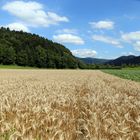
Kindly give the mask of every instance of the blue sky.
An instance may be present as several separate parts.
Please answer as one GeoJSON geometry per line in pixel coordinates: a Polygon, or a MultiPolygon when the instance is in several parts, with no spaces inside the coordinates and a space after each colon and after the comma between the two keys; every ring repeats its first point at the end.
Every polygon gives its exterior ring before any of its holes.
{"type": "Polygon", "coordinates": [[[74,55],[81,57],[86,57],[109,58],[115,58],[122,55],[140,55],[140,15],[139,17],[140,9],[140,0],[77,0],[17,0],[0,0],[0,26],[8,27],[12,30],[22,30],[28,32],[35,33],[54,41],[60,43],[64,45],[71,50],[74,55]]]}

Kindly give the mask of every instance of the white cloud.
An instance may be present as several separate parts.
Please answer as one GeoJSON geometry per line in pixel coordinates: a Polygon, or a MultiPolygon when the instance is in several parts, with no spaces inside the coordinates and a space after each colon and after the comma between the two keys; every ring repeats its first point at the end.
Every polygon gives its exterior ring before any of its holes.
{"type": "Polygon", "coordinates": [[[66,29],[57,30],[56,33],[63,34],[63,33],[70,34],[77,34],[79,32],[75,29],[70,29],[64,28],[66,29]]]}
{"type": "Polygon", "coordinates": [[[140,40],[140,31],[135,31],[137,32],[124,33],[122,33],[122,38],[123,40],[128,42],[140,40]]]}
{"type": "Polygon", "coordinates": [[[5,27],[9,27],[11,31],[12,30],[19,31],[30,32],[28,28],[28,26],[27,28],[24,24],[20,23],[15,23],[17,22],[13,23],[12,23],[5,26],[5,27]]]}
{"type": "Polygon", "coordinates": [[[120,42],[119,40],[106,36],[100,35],[93,35],[92,38],[94,41],[98,41],[103,42],[109,44],[110,44],[116,47],[121,48],[123,47],[120,42]]]}
{"type": "Polygon", "coordinates": [[[128,56],[129,55],[136,55],[132,52],[122,52],[122,55],[128,56]]]}
{"type": "Polygon", "coordinates": [[[133,44],[136,51],[140,51],[140,41],[137,41],[137,42],[133,44]]]}
{"type": "MultiPolygon", "coordinates": [[[[57,22],[68,22],[69,21],[67,17],[63,16],[63,17],[60,16],[55,13],[51,12],[48,12],[48,18],[50,18],[50,22],[52,19],[52,22],[54,22],[55,25],[57,22]]],[[[53,23],[52,23],[52,24],[53,24],[53,23]]]]}
{"type": "Polygon", "coordinates": [[[60,16],[55,13],[51,12],[45,12],[42,4],[41,4],[37,2],[31,1],[27,2],[21,1],[11,1],[13,2],[9,2],[5,4],[2,8],[2,9],[7,11],[11,14],[15,16],[21,20],[21,21],[25,23],[29,26],[39,27],[37,26],[47,27],[51,25],[55,25],[59,23],[60,22],[67,22],[69,21],[67,17],[63,16],[60,16]]]}
{"type": "Polygon", "coordinates": [[[84,44],[84,40],[80,37],[75,35],[69,34],[58,34],[60,35],[55,35],[53,36],[53,40],[61,43],[68,43],[78,45],[83,45],[84,44]]]}
{"type": "Polygon", "coordinates": [[[97,29],[105,29],[110,30],[114,29],[114,22],[112,21],[99,21],[97,22],[92,22],[88,23],[90,24],[92,28],[97,29]]]}
{"type": "Polygon", "coordinates": [[[140,51],[140,31],[135,31],[137,32],[122,33],[121,37],[123,41],[127,42],[128,43],[133,46],[136,51],[140,51]]]}
{"type": "Polygon", "coordinates": [[[135,15],[130,15],[124,14],[123,17],[130,20],[134,20],[140,18],[135,15]]]}
{"type": "Polygon", "coordinates": [[[76,50],[71,50],[72,54],[78,57],[84,58],[87,57],[94,57],[98,54],[97,53],[95,50],[89,49],[78,49],[76,50]]]}

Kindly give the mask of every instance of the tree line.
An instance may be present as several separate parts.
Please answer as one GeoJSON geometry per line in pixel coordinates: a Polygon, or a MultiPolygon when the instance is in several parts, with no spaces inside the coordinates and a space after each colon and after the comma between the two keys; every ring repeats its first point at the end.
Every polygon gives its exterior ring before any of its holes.
{"type": "Polygon", "coordinates": [[[27,33],[26,33],[22,31],[18,32],[19,31],[10,31],[9,28],[2,28],[4,27],[0,28],[0,64],[9,65],[13,64],[21,66],[29,66],[43,68],[84,68],[85,66],[86,65],[74,57],[70,51],[62,45],[60,44],[39,36],[35,34],[27,33]]]}

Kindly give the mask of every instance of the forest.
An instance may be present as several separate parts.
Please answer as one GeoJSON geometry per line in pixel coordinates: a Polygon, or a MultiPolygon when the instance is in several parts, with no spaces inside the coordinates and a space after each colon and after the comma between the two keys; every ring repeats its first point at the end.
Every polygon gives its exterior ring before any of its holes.
{"type": "Polygon", "coordinates": [[[82,68],[84,67],[84,63],[83,63],[75,57],[72,54],[66,47],[60,44],[39,36],[39,35],[28,33],[26,33],[22,31],[12,31],[8,28],[1,27],[0,30],[0,64],[7,65],[12,65],[27,66],[43,68],[62,68],[60,69],[67,68],[72,68],[70,69],[78,68],[82,68]]]}

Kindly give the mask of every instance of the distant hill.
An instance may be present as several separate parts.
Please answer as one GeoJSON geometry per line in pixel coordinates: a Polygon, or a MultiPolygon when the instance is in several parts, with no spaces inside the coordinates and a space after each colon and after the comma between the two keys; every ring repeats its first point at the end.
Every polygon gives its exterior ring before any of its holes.
{"type": "Polygon", "coordinates": [[[28,66],[44,68],[81,68],[85,65],[75,57],[72,54],[66,47],[60,44],[39,36],[35,34],[27,33],[20,31],[21,32],[15,31],[10,31],[9,28],[2,28],[4,27],[0,28],[0,64],[8,65],[15,64],[21,66],[28,66]]]}
{"type": "Polygon", "coordinates": [[[127,65],[140,65],[140,56],[128,55],[130,56],[122,56],[115,59],[109,60],[110,59],[105,59],[91,58],[90,57],[84,58],[77,58],[87,64],[103,64],[108,65],[106,64],[117,66],[121,66],[126,64],[127,65]]]}
{"type": "Polygon", "coordinates": [[[140,56],[128,55],[130,56],[122,56],[116,59],[106,62],[105,64],[108,64],[117,66],[126,65],[124,64],[129,65],[140,65],[140,56]]]}
{"type": "Polygon", "coordinates": [[[107,59],[103,59],[93,58],[88,57],[86,58],[77,58],[87,64],[103,64],[108,62],[111,61],[107,59]]]}

